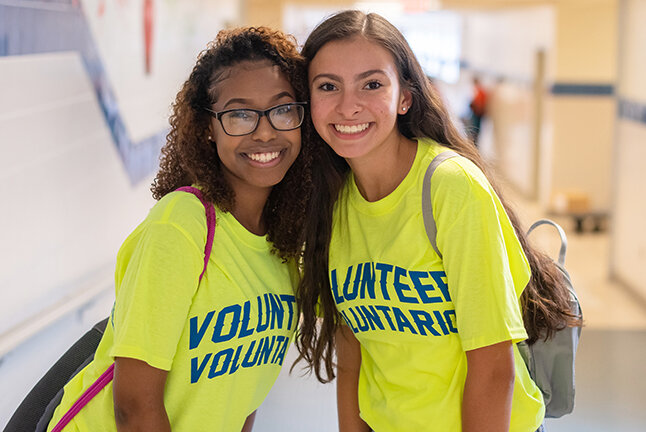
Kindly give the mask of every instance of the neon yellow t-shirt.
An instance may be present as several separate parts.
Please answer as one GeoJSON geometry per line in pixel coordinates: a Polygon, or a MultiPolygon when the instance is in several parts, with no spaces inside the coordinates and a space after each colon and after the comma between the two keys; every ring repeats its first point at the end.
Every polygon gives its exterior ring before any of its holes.
{"type": "MultiPolygon", "coordinates": [[[[346,183],[335,206],[330,254],[330,276],[332,292],[337,308],[360,342],[362,359],[358,392],[361,417],[377,432],[425,431],[456,432],[461,431],[461,406],[467,367],[465,351],[509,340],[517,342],[526,338],[519,302],[519,298],[530,277],[528,262],[501,203],[483,174],[474,164],[464,158],[451,159],[438,166],[432,181],[432,203],[438,231],[437,241],[443,260],[432,249],[424,228],[421,204],[423,176],[433,157],[446,149],[430,140],[419,140],[415,159],[410,171],[402,182],[391,194],[375,202],[368,202],[361,196],[352,177],[346,183]]],[[[529,376],[526,367],[514,344],[516,371],[510,431],[534,432],[542,423],[544,408],[541,393],[529,376]]]]}
{"type": "MultiPolygon", "coordinates": [[[[299,279],[295,263],[283,264],[281,259],[270,253],[271,245],[264,236],[257,236],[249,232],[230,214],[216,210],[217,220],[211,256],[204,276],[198,288],[198,279],[203,267],[207,229],[203,206],[195,196],[182,192],[173,192],[164,197],[153,207],[145,221],[126,239],[118,254],[116,270],[116,301],[112,315],[93,361],[66,385],[63,399],[49,425],[49,431],[78,397],[118,356],[139,359],[157,368],[169,371],[165,387],[164,402],[173,431],[239,431],[248,415],[260,405],[278,376],[297,322],[294,289],[299,279]]],[[[64,431],[116,431],[113,409],[112,386],[110,382],[72,421],[64,431]]]]}

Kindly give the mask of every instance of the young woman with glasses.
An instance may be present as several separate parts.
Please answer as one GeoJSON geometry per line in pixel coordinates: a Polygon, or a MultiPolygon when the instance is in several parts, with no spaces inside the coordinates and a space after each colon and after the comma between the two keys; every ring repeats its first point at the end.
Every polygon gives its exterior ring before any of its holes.
{"type": "Polygon", "coordinates": [[[303,61],[290,37],[263,27],[222,31],[201,55],[174,102],[167,142],[162,151],[161,166],[151,190],[158,201],[142,224],[126,239],[118,254],[116,272],[116,302],[94,360],[69,382],[48,429],[52,429],[77,398],[114,362],[114,379],[72,419],[64,431],[237,431],[251,429],[255,412],[276,380],[297,323],[294,289],[299,279],[297,263],[303,245],[303,223],[309,197],[314,187],[311,173],[313,150],[306,137],[310,130],[304,121],[307,90],[303,61]],[[198,188],[207,204],[215,206],[216,221],[211,255],[202,277],[207,229],[204,206],[195,195],[175,190],[189,185],[198,188]]]}

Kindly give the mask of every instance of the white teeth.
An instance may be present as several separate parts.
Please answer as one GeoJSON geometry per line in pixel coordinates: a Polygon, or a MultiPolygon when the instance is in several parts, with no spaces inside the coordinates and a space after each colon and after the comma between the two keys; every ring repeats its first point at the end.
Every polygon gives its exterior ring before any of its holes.
{"type": "Polygon", "coordinates": [[[264,153],[248,153],[247,156],[251,159],[258,162],[266,163],[271,161],[278,157],[280,154],[280,152],[268,152],[264,153]]]}
{"type": "Polygon", "coordinates": [[[337,131],[342,133],[351,134],[359,133],[368,128],[369,124],[370,123],[364,123],[364,124],[348,126],[335,124],[334,126],[337,131]]]}

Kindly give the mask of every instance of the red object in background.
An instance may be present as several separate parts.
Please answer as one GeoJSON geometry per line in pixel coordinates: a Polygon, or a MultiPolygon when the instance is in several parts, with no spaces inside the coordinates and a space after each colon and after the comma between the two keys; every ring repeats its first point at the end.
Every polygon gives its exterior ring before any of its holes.
{"type": "Polygon", "coordinates": [[[470,106],[474,114],[480,117],[484,116],[486,114],[487,98],[488,97],[487,93],[480,83],[476,82],[474,85],[474,96],[470,106]]]}
{"type": "Polygon", "coordinates": [[[145,60],[145,72],[147,75],[151,74],[152,57],[153,43],[153,23],[154,19],[153,12],[153,0],[144,0],[144,38],[145,60]]]}

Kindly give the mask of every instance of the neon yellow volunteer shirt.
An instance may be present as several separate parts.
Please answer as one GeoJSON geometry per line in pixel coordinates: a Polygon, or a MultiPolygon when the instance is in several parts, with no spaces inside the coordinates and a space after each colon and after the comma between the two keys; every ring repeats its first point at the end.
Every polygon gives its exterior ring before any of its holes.
{"type": "MultiPolygon", "coordinates": [[[[98,348],[95,360],[66,385],[63,399],[50,423],[49,430],[78,397],[113,361],[115,356],[139,359],[157,368],[169,371],[165,389],[164,402],[173,431],[240,431],[247,416],[261,404],[278,376],[297,322],[294,294],[298,276],[294,263],[286,265],[270,251],[271,245],[264,236],[257,236],[249,232],[230,214],[216,210],[217,219],[212,252],[206,272],[198,288],[198,279],[203,267],[207,229],[203,206],[195,196],[182,192],[173,192],[164,197],[153,207],[145,221],[126,239],[118,254],[116,270],[116,303],[105,333],[98,348]]],[[[116,431],[111,383],[78,414],[65,431],[116,431]]]]}
{"type": "MultiPolygon", "coordinates": [[[[424,228],[421,204],[423,176],[433,157],[446,149],[429,140],[419,140],[415,159],[410,171],[397,189],[381,200],[369,203],[360,194],[352,177],[347,182],[335,207],[330,252],[330,274],[332,291],[338,310],[361,344],[362,359],[358,392],[361,417],[377,432],[427,431],[456,432],[461,431],[461,406],[467,367],[465,351],[509,340],[517,342],[526,338],[518,297],[531,277],[528,263],[501,203],[483,174],[474,164],[463,158],[450,159],[439,166],[432,180],[432,203],[438,230],[437,244],[445,259],[440,259],[431,246],[424,228]]],[[[523,361],[514,345],[516,371],[510,431],[534,432],[540,425],[545,414],[541,393],[529,376],[523,361]]]]}

